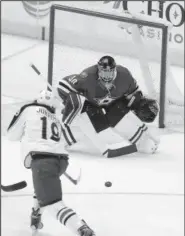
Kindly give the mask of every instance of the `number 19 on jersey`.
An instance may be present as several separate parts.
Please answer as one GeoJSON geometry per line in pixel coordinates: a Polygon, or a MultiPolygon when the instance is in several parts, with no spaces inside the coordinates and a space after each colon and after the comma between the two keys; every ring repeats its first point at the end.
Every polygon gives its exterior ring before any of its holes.
{"type": "Polygon", "coordinates": [[[56,122],[52,121],[45,116],[40,118],[42,123],[41,134],[42,139],[50,139],[56,142],[59,142],[61,137],[61,130],[59,126],[56,122]]]}

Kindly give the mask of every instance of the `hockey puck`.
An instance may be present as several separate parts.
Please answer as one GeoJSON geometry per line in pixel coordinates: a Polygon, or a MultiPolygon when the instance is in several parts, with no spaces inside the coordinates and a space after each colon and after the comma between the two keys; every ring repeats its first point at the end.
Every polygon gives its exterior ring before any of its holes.
{"type": "Polygon", "coordinates": [[[105,184],[106,187],[111,187],[112,185],[113,184],[109,181],[105,182],[105,184]]]}

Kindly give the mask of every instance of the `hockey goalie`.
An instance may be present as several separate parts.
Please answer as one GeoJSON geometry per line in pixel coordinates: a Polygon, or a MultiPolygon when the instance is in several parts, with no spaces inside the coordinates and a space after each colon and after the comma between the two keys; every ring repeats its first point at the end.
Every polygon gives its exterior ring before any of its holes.
{"type": "MultiPolygon", "coordinates": [[[[63,115],[63,122],[72,129],[74,122],[87,137],[89,138],[100,151],[100,152],[108,157],[123,155],[136,152],[148,153],[151,154],[156,152],[159,144],[159,138],[155,136],[150,128],[144,123],[150,123],[154,121],[157,115],[159,110],[157,102],[154,99],[145,97],[128,69],[121,65],[117,65],[113,57],[109,56],[103,56],[98,62],[97,64],[87,68],[81,73],[68,76],[59,81],[57,88],[58,93],[64,104],[63,115]],[[115,134],[120,136],[119,142],[116,142],[114,138],[115,134]]],[[[75,139],[70,131],[69,136],[69,143],[73,143],[75,139]]]]}

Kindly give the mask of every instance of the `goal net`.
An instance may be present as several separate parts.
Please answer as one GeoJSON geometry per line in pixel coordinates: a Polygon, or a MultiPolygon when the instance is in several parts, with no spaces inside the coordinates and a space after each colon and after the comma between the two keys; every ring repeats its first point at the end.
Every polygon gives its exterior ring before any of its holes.
{"type": "Polygon", "coordinates": [[[114,57],[117,63],[128,68],[146,96],[157,99],[160,105],[160,111],[158,119],[158,125],[160,128],[177,125],[184,126],[184,97],[181,92],[171,71],[168,49],[168,36],[172,26],[170,23],[164,20],[138,14],[137,15],[126,12],[119,14],[86,10],[57,5],[51,6],[49,40],[49,51],[48,82],[55,87],[59,81],[65,76],[79,73],[87,67],[96,64],[99,58],[108,54],[114,57]]]}

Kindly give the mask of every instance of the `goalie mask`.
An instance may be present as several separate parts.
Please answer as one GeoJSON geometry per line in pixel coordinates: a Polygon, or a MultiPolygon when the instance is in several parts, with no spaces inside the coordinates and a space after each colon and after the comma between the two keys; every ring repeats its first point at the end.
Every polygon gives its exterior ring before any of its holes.
{"type": "Polygon", "coordinates": [[[105,56],[101,58],[98,63],[98,72],[99,78],[102,82],[107,83],[111,83],[116,77],[117,73],[115,60],[111,57],[109,56],[105,56]]]}
{"type": "Polygon", "coordinates": [[[38,102],[36,103],[47,105],[47,106],[55,108],[56,106],[55,97],[54,97],[52,92],[45,90],[44,90],[40,92],[36,100],[38,102]]]}

